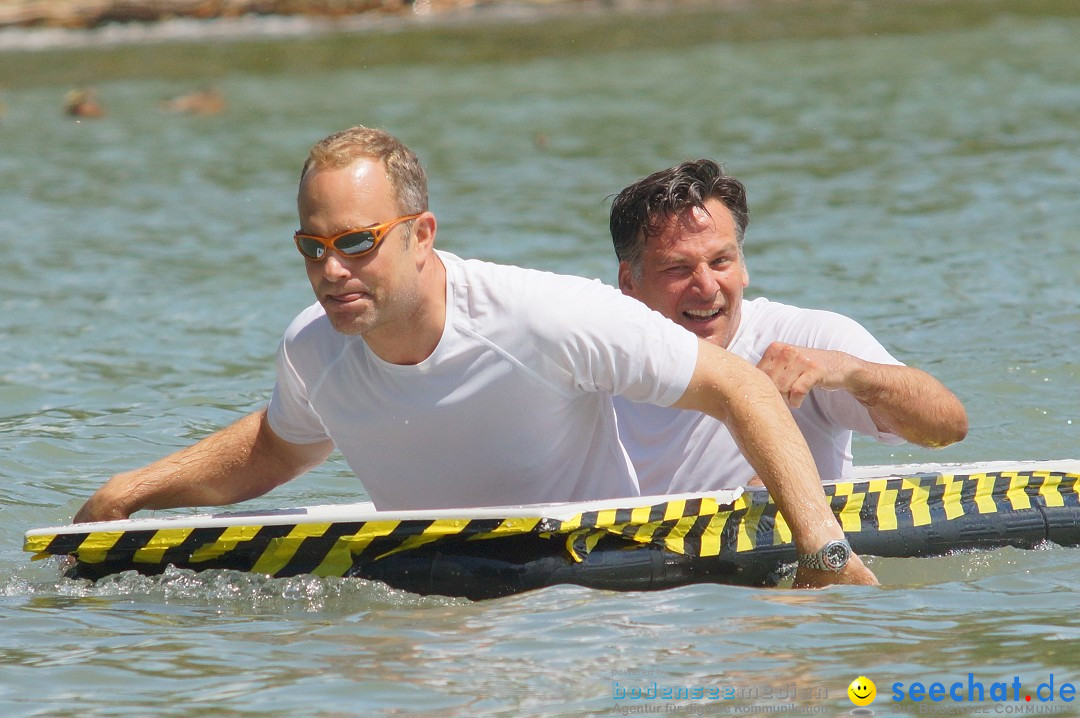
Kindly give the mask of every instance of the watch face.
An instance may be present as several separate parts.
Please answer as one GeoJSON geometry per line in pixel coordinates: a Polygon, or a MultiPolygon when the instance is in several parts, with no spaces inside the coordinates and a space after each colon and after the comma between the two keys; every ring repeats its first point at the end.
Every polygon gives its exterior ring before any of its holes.
{"type": "Polygon", "coordinates": [[[849,551],[846,545],[840,542],[835,542],[826,547],[823,557],[824,561],[829,568],[836,570],[843,568],[848,563],[849,551]]]}

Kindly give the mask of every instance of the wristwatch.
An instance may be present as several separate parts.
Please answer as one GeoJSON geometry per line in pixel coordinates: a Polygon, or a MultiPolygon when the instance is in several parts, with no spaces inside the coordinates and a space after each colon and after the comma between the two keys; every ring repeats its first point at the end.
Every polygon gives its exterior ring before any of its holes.
{"type": "Polygon", "coordinates": [[[839,572],[846,566],[852,554],[849,542],[845,539],[830,541],[815,553],[799,555],[798,562],[801,567],[839,572]]]}

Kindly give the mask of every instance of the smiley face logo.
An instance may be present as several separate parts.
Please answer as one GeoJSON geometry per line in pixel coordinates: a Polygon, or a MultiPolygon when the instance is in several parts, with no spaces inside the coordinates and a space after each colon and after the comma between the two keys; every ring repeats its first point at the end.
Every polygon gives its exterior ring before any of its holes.
{"type": "Polygon", "coordinates": [[[857,706],[867,706],[871,704],[876,697],[876,686],[871,680],[864,676],[859,676],[848,687],[848,695],[853,704],[857,706]]]}

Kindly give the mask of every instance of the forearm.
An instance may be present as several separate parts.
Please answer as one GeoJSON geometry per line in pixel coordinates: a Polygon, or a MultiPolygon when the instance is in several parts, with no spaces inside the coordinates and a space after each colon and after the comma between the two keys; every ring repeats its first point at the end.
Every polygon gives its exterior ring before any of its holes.
{"type": "MultiPolygon", "coordinates": [[[[704,412],[724,422],[750,464],[754,468],[789,527],[798,553],[802,555],[815,554],[831,541],[844,538],[844,534],[824,494],[811,453],[788,408],[769,376],[740,358],[703,340],[699,345],[698,360],[689,386],[675,406],[704,412]]],[[[857,555],[852,555],[846,566],[838,573],[799,566],[794,583],[795,587],[810,587],[838,583],[877,584],[876,578],[857,555]]]]}
{"type": "Polygon", "coordinates": [[[675,407],[705,412],[724,422],[749,463],[754,469],[792,530],[793,539],[800,553],[813,553],[829,540],[842,538],[843,534],[824,495],[812,456],[788,408],[767,376],[743,360],[721,350],[713,351],[703,347],[701,351],[709,353],[705,363],[713,378],[696,373],[690,388],[675,407]]]}
{"type": "Polygon", "coordinates": [[[265,424],[264,412],[260,411],[249,415],[193,445],[140,469],[115,475],[99,489],[75,516],[74,522],[92,521],[124,518],[141,509],[160,509],[187,506],[212,506],[234,503],[261,495],[317,463],[320,451],[302,455],[285,450],[288,445],[276,438],[265,424]]]}
{"type": "Polygon", "coordinates": [[[912,443],[928,447],[943,447],[961,440],[966,436],[968,425],[966,411],[958,398],[940,382],[926,372],[910,367],[869,363],[852,357],[853,367],[844,383],[844,388],[866,407],[879,430],[895,434],[912,443]]]}

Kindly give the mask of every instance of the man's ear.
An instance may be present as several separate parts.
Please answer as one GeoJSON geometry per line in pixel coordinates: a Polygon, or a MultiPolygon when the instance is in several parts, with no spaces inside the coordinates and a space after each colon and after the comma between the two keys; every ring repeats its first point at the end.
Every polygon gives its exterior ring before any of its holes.
{"type": "Polygon", "coordinates": [[[626,261],[620,261],[618,271],[618,280],[619,286],[623,293],[629,296],[635,296],[636,287],[633,278],[633,271],[630,263],[626,261]]]}
{"type": "Polygon", "coordinates": [[[425,251],[429,251],[433,248],[437,227],[437,222],[434,214],[430,211],[426,211],[414,221],[415,223],[413,233],[419,249],[425,251]]]}

